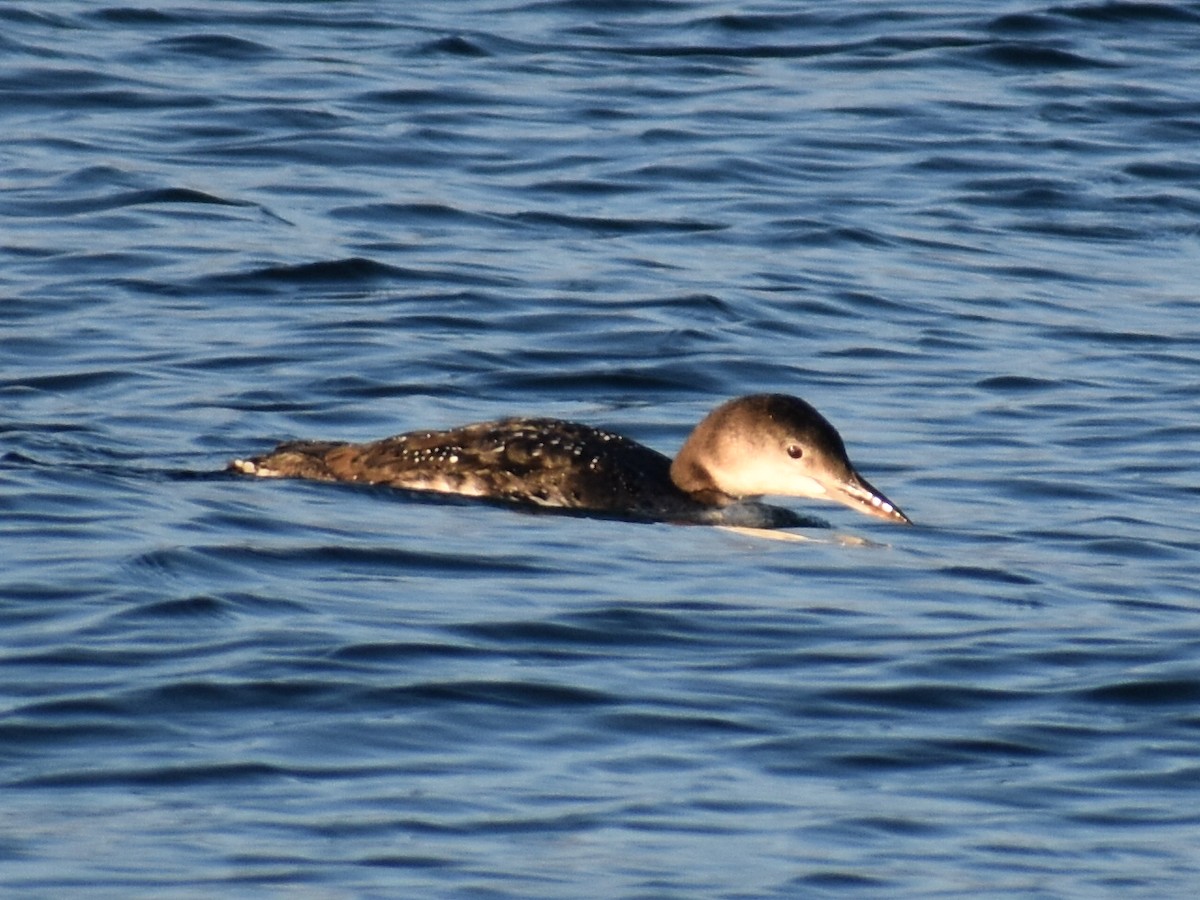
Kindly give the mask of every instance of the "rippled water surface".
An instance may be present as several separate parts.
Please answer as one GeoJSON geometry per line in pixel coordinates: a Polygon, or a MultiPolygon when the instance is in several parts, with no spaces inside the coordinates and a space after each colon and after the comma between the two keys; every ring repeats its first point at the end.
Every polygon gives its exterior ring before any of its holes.
{"type": "Polygon", "coordinates": [[[1200,881],[1200,665],[1196,448],[1200,433],[1200,4],[546,2],[126,4],[63,1],[0,7],[0,888],[17,895],[422,897],[1189,896],[1200,881]],[[861,470],[919,523],[908,529],[810,503],[835,526],[782,542],[723,531],[564,517],[328,485],[239,479],[223,464],[293,437],[362,439],[522,412],[605,424],[673,453],[697,419],[725,397],[761,390],[802,394],[837,424],[861,470]]]}

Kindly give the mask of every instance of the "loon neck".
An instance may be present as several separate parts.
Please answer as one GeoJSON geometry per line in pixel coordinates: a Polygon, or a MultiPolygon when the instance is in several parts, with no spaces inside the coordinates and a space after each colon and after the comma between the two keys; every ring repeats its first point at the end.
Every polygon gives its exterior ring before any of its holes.
{"type": "Polygon", "coordinates": [[[672,479],[678,487],[694,501],[704,506],[717,507],[723,507],[737,502],[738,498],[721,491],[711,484],[711,478],[707,482],[700,480],[690,482],[691,486],[686,486],[678,481],[673,474],[672,479]]]}
{"type": "Polygon", "coordinates": [[[698,426],[689,437],[671,464],[670,477],[675,486],[702,505],[722,507],[735,502],[740,499],[722,490],[705,460],[711,457],[714,450],[713,444],[715,439],[710,430],[698,426]]]}

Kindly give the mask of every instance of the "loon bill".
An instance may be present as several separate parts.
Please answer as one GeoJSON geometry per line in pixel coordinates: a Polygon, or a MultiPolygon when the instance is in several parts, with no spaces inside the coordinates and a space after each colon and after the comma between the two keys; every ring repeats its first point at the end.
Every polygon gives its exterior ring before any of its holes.
{"type": "Polygon", "coordinates": [[[912,524],[905,514],[854,470],[838,431],[806,401],[784,394],[762,394],[731,399],[698,423],[674,460],[624,436],[580,424],[547,418],[515,418],[468,425],[444,431],[411,432],[368,443],[302,441],[283,443],[264,456],[230,462],[229,470],[261,477],[285,477],[381,485],[413,491],[429,491],[603,514],[660,520],[720,523],[722,512],[749,498],[776,495],[829,500],[892,522],[912,524]]]}

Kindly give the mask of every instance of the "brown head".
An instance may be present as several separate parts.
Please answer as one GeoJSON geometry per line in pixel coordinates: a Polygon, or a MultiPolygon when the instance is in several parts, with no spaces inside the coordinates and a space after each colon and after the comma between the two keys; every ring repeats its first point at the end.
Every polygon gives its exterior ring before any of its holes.
{"type": "Polygon", "coordinates": [[[912,524],[908,517],[857,473],[847,457],[842,439],[834,427],[810,405],[799,398],[780,394],[761,394],[731,400],[710,413],[692,432],[672,464],[671,476],[676,485],[703,503],[722,505],[747,497],[770,495],[805,497],[839,502],[855,510],[895,522],[912,524]]]}

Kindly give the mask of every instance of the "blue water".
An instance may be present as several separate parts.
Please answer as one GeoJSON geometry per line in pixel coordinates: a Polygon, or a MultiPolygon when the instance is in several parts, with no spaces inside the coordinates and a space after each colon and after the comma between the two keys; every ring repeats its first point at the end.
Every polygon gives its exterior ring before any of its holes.
{"type": "Polygon", "coordinates": [[[0,889],[11,895],[425,897],[1191,896],[1200,880],[1200,479],[1200,3],[902,3],[529,2],[105,4],[25,0],[0,7],[0,889]],[[903,529],[835,507],[792,504],[833,522],[809,542],[773,541],[724,531],[544,515],[329,485],[231,478],[222,466],[289,437],[361,439],[518,413],[568,417],[618,429],[669,453],[716,402],[759,390],[801,394],[838,425],[860,470],[919,523],[903,529]]]}

